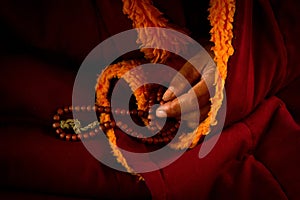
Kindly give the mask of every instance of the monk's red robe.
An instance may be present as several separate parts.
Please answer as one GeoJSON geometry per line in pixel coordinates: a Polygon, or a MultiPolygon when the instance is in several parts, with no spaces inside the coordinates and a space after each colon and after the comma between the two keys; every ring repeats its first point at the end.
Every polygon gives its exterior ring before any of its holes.
{"type": "MultiPolygon", "coordinates": [[[[71,104],[72,89],[77,70],[85,57],[98,43],[111,36],[131,28],[131,22],[122,13],[122,2],[118,0],[107,1],[101,0],[88,1],[80,0],[70,2],[60,1],[4,1],[0,3],[1,44],[0,79],[1,102],[0,107],[0,164],[0,198],[39,198],[47,196],[54,198],[132,198],[177,199],[300,199],[300,175],[300,128],[299,124],[300,116],[300,76],[299,45],[300,25],[299,0],[237,0],[236,7],[233,44],[235,51],[228,64],[228,76],[226,82],[227,110],[225,126],[217,143],[207,156],[200,159],[198,155],[202,144],[187,152],[172,164],[158,171],[143,174],[146,183],[138,182],[134,176],[111,169],[92,157],[80,142],[76,143],[65,142],[54,138],[51,126],[51,118],[57,107],[71,104]]],[[[176,24],[189,28],[194,38],[207,36],[208,29],[207,12],[208,2],[186,1],[161,1],[155,0],[154,4],[176,24]]],[[[211,143],[217,135],[213,135],[204,143],[211,143]]]]}

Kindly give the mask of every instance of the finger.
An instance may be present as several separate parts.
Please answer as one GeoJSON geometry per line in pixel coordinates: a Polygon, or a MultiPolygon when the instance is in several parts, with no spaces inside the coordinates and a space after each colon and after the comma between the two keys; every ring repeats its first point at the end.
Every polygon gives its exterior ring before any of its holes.
{"type": "Polygon", "coordinates": [[[209,101],[210,96],[209,91],[206,84],[204,80],[201,80],[200,82],[196,84],[193,88],[189,90],[189,92],[184,94],[177,98],[171,101],[166,103],[158,108],[156,112],[157,117],[180,117],[180,114],[195,110],[207,104],[209,101]]]}
{"type": "Polygon", "coordinates": [[[159,117],[179,117],[181,114],[181,110],[180,105],[178,99],[179,98],[177,98],[172,101],[170,101],[160,106],[156,111],[156,116],[159,117]]]}
{"type": "Polygon", "coordinates": [[[203,78],[202,80],[186,93],[175,99],[159,107],[156,112],[157,117],[179,117],[181,113],[185,114],[184,113],[192,111],[198,109],[207,104],[208,104],[210,96],[210,93],[207,86],[206,82],[203,78]]]}
{"type": "Polygon", "coordinates": [[[169,101],[173,99],[181,94],[192,84],[197,80],[199,80],[200,76],[200,73],[190,64],[192,63],[186,62],[184,65],[175,76],[172,80],[168,89],[163,96],[163,100],[165,101],[169,101]]]}
{"type": "Polygon", "coordinates": [[[176,115],[180,109],[182,114],[192,111],[197,110],[205,105],[209,103],[210,94],[206,84],[204,80],[202,80],[198,83],[186,93],[177,98],[179,100],[176,102],[174,102],[174,106],[173,107],[176,111],[176,115]]]}
{"type": "Polygon", "coordinates": [[[207,90],[209,90],[211,94],[212,97],[214,92],[213,89],[215,88],[214,86],[216,75],[216,67],[213,65],[210,66],[204,69],[203,74],[201,78],[201,82],[202,80],[205,84],[207,88],[207,90]]]}
{"type": "Polygon", "coordinates": [[[187,94],[190,94],[185,98],[193,98],[193,91],[196,96],[198,100],[199,107],[201,107],[207,104],[209,100],[210,96],[210,94],[206,83],[203,79],[198,83],[193,87],[193,88],[189,90],[187,94]]]}
{"type": "Polygon", "coordinates": [[[189,128],[195,129],[199,124],[201,122],[206,118],[210,109],[210,104],[206,104],[205,106],[201,107],[200,112],[199,111],[195,111],[185,114],[181,116],[181,120],[186,123],[189,128]]]}
{"type": "Polygon", "coordinates": [[[204,77],[205,81],[209,81],[209,83],[213,83],[214,77],[214,73],[216,68],[215,64],[213,60],[207,52],[204,49],[198,53],[187,62],[184,65],[179,71],[179,72],[170,83],[170,86],[163,96],[163,101],[168,101],[173,99],[177,96],[181,94],[185,91],[185,89],[189,87],[189,84],[193,84],[195,81],[199,80],[200,76],[204,77]],[[182,78],[186,78],[186,81],[182,80],[182,78]]]}
{"type": "Polygon", "coordinates": [[[173,117],[177,118],[180,117],[181,113],[183,114],[184,113],[199,109],[198,100],[197,95],[196,97],[195,93],[189,92],[190,93],[186,93],[177,98],[162,105],[156,110],[156,113],[157,117],[173,117]]]}
{"type": "Polygon", "coordinates": [[[210,105],[209,104],[205,106],[200,109],[200,119],[197,123],[197,120],[196,122],[197,118],[194,118],[195,120],[192,119],[193,116],[187,117],[189,116],[185,116],[188,118],[186,119],[191,118],[188,120],[186,120],[187,126],[192,129],[194,129],[198,127],[200,123],[201,122],[205,119],[206,119],[207,116],[210,109],[210,105]]]}

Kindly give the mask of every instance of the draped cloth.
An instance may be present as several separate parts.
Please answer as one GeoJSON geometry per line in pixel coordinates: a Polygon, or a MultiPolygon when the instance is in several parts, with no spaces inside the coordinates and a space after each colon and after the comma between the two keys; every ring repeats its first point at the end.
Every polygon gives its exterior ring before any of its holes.
{"type": "MultiPolygon", "coordinates": [[[[191,150],[171,165],[155,173],[150,173],[145,175],[146,182],[150,185],[150,190],[160,198],[181,199],[185,198],[192,199],[204,199],[208,198],[223,199],[295,199],[300,196],[296,188],[299,188],[299,174],[296,168],[300,163],[299,156],[297,156],[300,130],[282,101],[274,95],[281,89],[288,85],[299,76],[300,70],[297,47],[300,43],[298,37],[300,29],[299,24],[291,23],[300,17],[295,10],[300,7],[298,2],[288,1],[284,2],[263,0],[256,1],[248,0],[244,1],[237,1],[234,28],[234,38],[233,42],[235,53],[228,62],[228,77],[226,83],[227,106],[226,125],[215,147],[205,158],[199,159],[198,155],[201,145],[191,150]],[[162,181],[147,181],[147,176],[156,177],[162,181]]],[[[206,142],[214,142],[213,137],[206,142]]],[[[297,90],[291,93],[299,93],[299,89],[297,90]]]]}
{"type": "MultiPolygon", "coordinates": [[[[235,51],[228,64],[228,76],[225,84],[227,101],[227,108],[225,126],[215,146],[207,156],[200,159],[198,155],[203,143],[188,151],[172,164],[160,170],[142,174],[146,182],[136,182],[136,178],[129,174],[113,170],[101,164],[88,153],[81,143],[67,143],[52,137],[51,122],[51,114],[58,106],[71,104],[72,85],[77,72],[74,66],[78,66],[92,48],[105,39],[117,33],[131,28],[131,23],[122,13],[122,1],[78,1],[71,3],[60,1],[21,1],[17,4],[2,0],[0,7],[0,22],[4,28],[1,32],[0,89],[2,93],[0,110],[1,120],[0,132],[2,137],[0,144],[0,174],[1,196],[6,197],[21,197],[25,195],[36,197],[45,195],[55,197],[59,196],[85,198],[127,198],[131,197],[161,199],[299,199],[300,177],[299,169],[300,163],[300,128],[299,124],[300,108],[299,88],[300,84],[300,63],[298,58],[300,42],[299,1],[293,0],[245,0],[236,2],[233,44],[235,51]]],[[[197,19],[203,12],[199,14],[197,7],[201,4],[194,1],[158,1],[153,1],[172,21],[181,26],[187,26],[193,33],[201,35],[199,25],[203,22],[197,19]]],[[[204,143],[213,143],[217,135],[211,135],[204,143]]]]}

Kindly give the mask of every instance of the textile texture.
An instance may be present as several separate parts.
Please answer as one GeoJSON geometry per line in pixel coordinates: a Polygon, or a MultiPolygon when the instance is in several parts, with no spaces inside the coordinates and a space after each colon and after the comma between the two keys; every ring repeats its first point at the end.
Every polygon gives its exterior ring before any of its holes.
{"type": "MultiPolygon", "coordinates": [[[[68,142],[57,139],[51,126],[53,115],[58,107],[72,104],[72,90],[77,71],[82,61],[95,46],[107,38],[123,31],[131,29],[131,22],[122,12],[122,1],[118,0],[34,1],[13,1],[3,0],[0,4],[0,53],[0,89],[1,93],[0,116],[0,199],[38,199],[42,198],[59,199],[126,199],[130,198],[161,199],[300,199],[300,159],[299,155],[300,149],[300,62],[298,57],[300,44],[299,1],[293,0],[237,0],[233,27],[234,35],[233,44],[235,51],[228,64],[228,74],[225,86],[226,90],[227,108],[225,126],[215,146],[207,156],[200,159],[198,155],[203,143],[186,152],[172,164],[160,170],[142,174],[146,182],[140,182],[132,175],[114,170],[100,163],[87,151],[81,142],[68,142]]],[[[189,29],[193,38],[198,39],[207,36],[209,31],[208,12],[208,1],[155,0],[154,4],[175,24],[189,29]]],[[[217,136],[212,133],[206,143],[213,143],[217,136]]],[[[131,144],[124,139],[121,145],[131,144]]],[[[126,55],[132,59],[138,55],[126,55]]]]}

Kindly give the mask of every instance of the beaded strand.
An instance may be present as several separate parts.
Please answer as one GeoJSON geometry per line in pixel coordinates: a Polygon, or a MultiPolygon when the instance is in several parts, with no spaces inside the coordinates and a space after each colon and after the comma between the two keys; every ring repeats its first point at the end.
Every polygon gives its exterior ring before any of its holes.
{"type": "Polygon", "coordinates": [[[128,110],[120,108],[112,109],[108,106],[67,106],[58,109],[56,113],[53,117],[53,122],[52,126],[55,130],[56,135],[61,139],[67,141],[77,141],[85,139],[90,139],[94,137],[101,132],[106,132],[106,130],[119,128],[125,131],[129,135],[134,138],[146,144],[166,144],[170,142],[174,137],[180,126],[180,120],[168,119],[166,124],[163,128],[159,127],[157,123],[155,123],[155,116],[152,109],[150,107],[157,103],[161,104],[165,103],[162,100],[163,88],[159,87],[156,94],[156,91],[149,96],[149,108],[148,112],[146,111],[136,109],[128,110]],[[154,131],[152,132],[158,131],[158,133],[151,137],[144,137],[143,134],[136,131],[131,128],[125,123],[121,121],[116,121],[112,118],[111,122],[104,122],[100,123],[97,121],[93,122],[85,127],[76,127],[76,122],[81,124],[74,119],[69,119],[63,120],[63,116],[75,111],[76,112],[95,112],[99,114],[105,113],[110,115],[114,114],[120,116],[130,116],[133,118],[146,118],[149,123],[149,130],[154,131]],[[73,129],[74,133],[66,133],[63,129],[73,129]]]}

